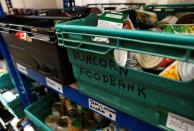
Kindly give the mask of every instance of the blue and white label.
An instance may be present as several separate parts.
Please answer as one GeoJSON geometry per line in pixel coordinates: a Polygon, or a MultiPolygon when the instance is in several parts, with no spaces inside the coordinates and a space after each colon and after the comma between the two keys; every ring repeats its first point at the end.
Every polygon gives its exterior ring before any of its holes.
{"type": "Polygon", "coordinates": [[[167,120],[166,125],[167,127],[172,129],[176,131],[194,131],[194,121],[191,120],[175,114],[174,113],[170,113],[169,111],[167,120]]]}
{"type": "Polygon", "coordinates": [[[18,63],[16,63],[18,70],[22,73],[26,75],[28,75],[28,72],[26,67],[18,63]]]}
{"type": "Polygon", "coordinates": [[[96,101],[89,98],[88,100],[89,104],[89,108],[94,111],[110,119],[114,121],[116,121],[116,110],[110,108],[96,101]]]}
{"type": "Polygon", "coordinates": [[[63,89],[62,85],[55,81],[47,77],[46,78],[46,82],[48,86],[54,89],[63,94],[63,89]]]}

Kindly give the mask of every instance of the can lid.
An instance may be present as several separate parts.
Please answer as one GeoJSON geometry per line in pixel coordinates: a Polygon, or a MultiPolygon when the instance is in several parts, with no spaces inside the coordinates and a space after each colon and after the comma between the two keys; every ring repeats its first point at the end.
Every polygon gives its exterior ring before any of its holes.
{"type": "Polygon", "coordinates": [[[116,49],[114,51],[114,57],[117,64],[124,67],[126,63],[128,54],[127,51],[116,49]]]}
{"type": "Polygon", "coordinates": [[[68,117],[66,116],[61,117],[59,120],[58,118],[57,125],[59,127],[68,127],[68,117]]]}
{"type": "Polygon", "coordinates": [[[189,81],[193,79],[194,79],[194,64],[190,63],[183,62],[179,62],[179,63],[178,67],[180,76],[183,82],[184,81],[189,81]]]}
{"type": "Polygon", "coordinates": [[[139,54],[139,53],[135,55],[136,59],[137,59],[140,66],[146,69],[150,69],[155,67],[159,65],[160,63],[164,58],[150,55],[144,54],[139,54]]]}

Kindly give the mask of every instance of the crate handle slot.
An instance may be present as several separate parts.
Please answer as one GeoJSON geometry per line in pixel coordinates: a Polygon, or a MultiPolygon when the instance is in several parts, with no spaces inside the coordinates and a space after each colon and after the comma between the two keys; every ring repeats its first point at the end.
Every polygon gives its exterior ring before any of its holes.
{"type": "MultiPolygon", "coordinates": [[[[108,38],[112,42],[108,44],[106,43],[93,41],[92,39],[88,40],[82,40],[70,38],[63,38],[64,41],[68,43],[64,43],[64,46],[70,48],[69,46],[73,46],[71,44],[66,46],[69,42],[72,43],[77,43],[89,46],[89,45],[92,46],[102,48],[110,48],[110,50],[113,49],[118,49],[135,52],[137,53],[141,53],[158,56],[161,57],[169,57],[178,60],[190,62],[194,63],[194,60],[191,54],[193,53],[194,47],[191,45],[172,44],[171,45],[169,41],[165,42],[161,42],[155,41],[153,42],[145,40],[130,38],[118,36],[110,36],[104,35],[104,36],[98,33],[99,34],[93,34],[92,32],[88,33],[66,32],[62,32],[65,34],[77,35],[81,35],[83,39],[85,37],[91,38],[96,37],[101,37],[108,38]],[[165,49],[167,49],[173,51],[173,54],[165,54],[165,49]],[[154,50],[159,48],[160,48],[161,48],[160,53],[154,50]],[[141,46],[144,47],[146,48],[141,48],[141,46]]],[[[103,53],[97,53],[100,54],[106,54],[105,52],[103,53]]],[[[88,51],[89,50],[83,49],[84,51],[88,51]]],[[[63,39],[59,38],[57,39],[61,40],[63,39]]],[[[94,50],[93,53],[96,53],[94,50]]]]}
{"type": "Polygon", "coordinates": [[[95,49],[94,46],[86,45],[80,43],[80,47],[78,47],[78,50],[83,51],[94,53],[101,55],[105,55],[112,51],[112,49],[111,48],[99,47],[97,45],[95,49]]]}

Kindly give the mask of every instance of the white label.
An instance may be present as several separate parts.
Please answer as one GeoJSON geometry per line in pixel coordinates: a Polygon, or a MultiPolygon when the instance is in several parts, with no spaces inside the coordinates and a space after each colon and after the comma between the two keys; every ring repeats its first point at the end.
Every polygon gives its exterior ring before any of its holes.
{"type": "MultiPolygon", "coordinates": [[[[98,24],[97,27],[100,28],[105,28],[118,29],[122,29],[123,25],[123,23],[120,23],[108,21],[102,20],[98,20],[98,24]]],[[[100,37],[95,37],[94,41],[103,42],[109,43],[109,39],[108,38],[100,37]]]]}
{"type": "Polygon", "coordinates": [[[122,15],[114,14],[107,14],[104,16],[117,19],[121,19],[123,16],[122,15]]]}
{"type": "Polygon", "coordinates": [[[194,131],[194,121],[191,120],[175,114],[174,113],[170,113],[169,111],[166,125],[169,129],[170,128],[176,131],[194,131]]]}
{"type": "Polygon", "coordinates": [[[63,94],[63,90],[62,85],[51,79],[46,77],[46,81],[48,86],[54,89],[63,94]]]}
{"type": "Polygon", "coordinates": [[[116,111],[98,102],[89,98],[88,100],[89,102],[89,108],[93,110],[94,111],[95,111],[100,114],[114,121],[116,121],[116,111]]]}
{"type": "Polygon", "coordinates": [[[28,75],[28,72],[26,67],[18,63],[16,63],[17,67],[19,71],[26,75],[28,75]]]}

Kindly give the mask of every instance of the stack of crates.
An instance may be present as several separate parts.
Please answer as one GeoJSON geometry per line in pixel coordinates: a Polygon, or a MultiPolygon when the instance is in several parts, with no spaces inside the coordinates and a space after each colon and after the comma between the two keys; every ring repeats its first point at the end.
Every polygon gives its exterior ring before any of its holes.
{"type": "Polygon", "coordinates": [[[72,73],[72,68],[67,57],[66,49],[60,48],[58,47],[56,38],[55,33],[54,25],[59,22],[66,21],[79,18],[88,15],[88,7],[73,7],[75,8],[60,9],[42,10],[45,14],[45,16],[19,16],[15,15],[11,16],[6,16],[0,20],[0,30],[3,37],[7,45],[9,50],[15,61],[18,68],[26,67],[29,68],[46,76],[46,80],[54,81],[62,85],[69,84],[75,81],[74,77],[72,73]]]}

